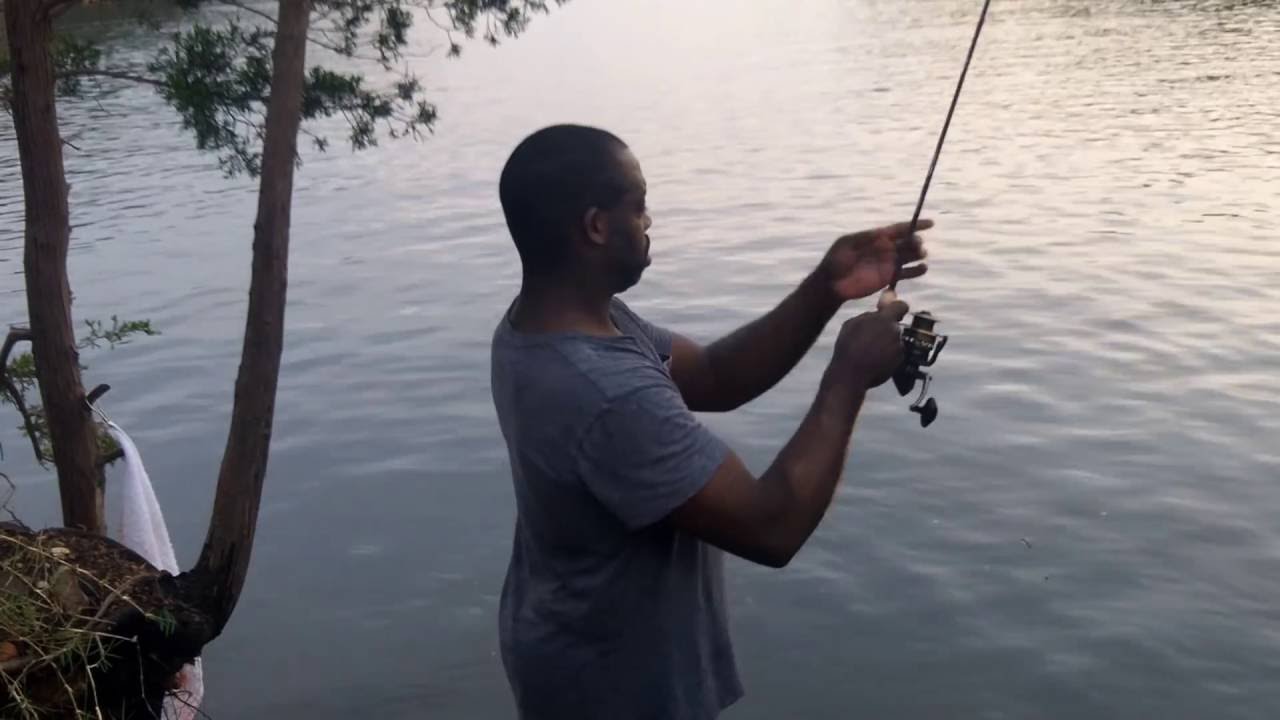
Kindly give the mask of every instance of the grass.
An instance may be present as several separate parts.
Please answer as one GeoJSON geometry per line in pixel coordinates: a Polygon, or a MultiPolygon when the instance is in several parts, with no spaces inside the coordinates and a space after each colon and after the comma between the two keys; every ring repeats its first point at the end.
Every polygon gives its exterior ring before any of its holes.
{"type": "MultiPolygon", "coordinates": [[[[113,612],[126,604],[141,611],[127,595],[129,582],[116,588],[71,562],[72,550],[60,544],[59,538],[34,535],[27,539],[0,534],[0,693],[0,715],[27,720],[45,720],[53,717],[101,720],[104,716],[94,679],[119,653],[123,644],[135,644],[133,640],[108,633],[113,612]]],[[[163,627],[169,620],[148,615],[163,627]]]]}

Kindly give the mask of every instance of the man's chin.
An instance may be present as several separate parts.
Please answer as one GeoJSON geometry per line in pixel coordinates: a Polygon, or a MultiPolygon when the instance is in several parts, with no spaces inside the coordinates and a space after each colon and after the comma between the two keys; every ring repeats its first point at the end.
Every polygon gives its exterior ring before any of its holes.
{"type": "Polygon", "coordinates": [[[621,293],[626,291],[638,284],[643,274],[644,270],[648,265],[647,259],[643,266],[636,268],[625,277],[621,278],[620,287],[616,292],[621,293]]]}

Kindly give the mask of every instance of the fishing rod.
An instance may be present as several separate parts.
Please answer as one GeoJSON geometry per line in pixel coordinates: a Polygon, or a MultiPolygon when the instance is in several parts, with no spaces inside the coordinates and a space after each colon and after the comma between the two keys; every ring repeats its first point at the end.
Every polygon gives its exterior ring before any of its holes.
{"type": "MultiPolygon", "coordinates": [[[[948,337],[934,332],[937,319],[929,310],[914,313],[910,326],[903,324],[904,361],[892,378],[901,397],[910,393],[919,379],[923,381],[921,393],[908,409],[919,414],[922,427],[928,427],[939,415],[935,398],[926,398],[932,377],[921,368],[932,366],[947,343],[948,337]]],[[[941,131],[909,226],[908,237],[914,236],[930,184],[984,23],[991,0],[985,0],[941,131]]],[[[899,257],[890,289],[895,289],[902,273],[902,263],[899,257]]]]}

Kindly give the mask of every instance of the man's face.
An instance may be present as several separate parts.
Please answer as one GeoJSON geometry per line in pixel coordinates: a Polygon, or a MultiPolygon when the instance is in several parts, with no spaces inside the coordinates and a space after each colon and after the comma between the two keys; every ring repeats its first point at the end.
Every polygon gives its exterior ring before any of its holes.
{"type": "Polygon", "coordinates": [[[619,152],[620,176],[626,190],[621,202],[607,213],[608,232],[604,250],[605,269],[618,293],[635,285],[650,262],[650,242],[647,232],[652,224],[646,205],[647,186],[638,161],[629,150],[623,150],[619,152]]]}

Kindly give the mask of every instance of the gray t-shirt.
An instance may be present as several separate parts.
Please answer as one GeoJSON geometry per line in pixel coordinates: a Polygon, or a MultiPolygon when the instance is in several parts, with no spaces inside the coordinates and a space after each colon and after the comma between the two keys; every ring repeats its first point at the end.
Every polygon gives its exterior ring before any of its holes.
{"type": "Polygon", "coordinates": [[[667,515],[705,485],[728,450],[688,409],[670,375],[671,334],[648,323],[615,298],[610,312],[623,337],[599,338],[576,333],[526,334],[515,330],[505,313],[493,337],[491,363],[493,400],[510,459],[517,510],[512,556],[502,591],[499,624],[502,658],[523,720],[709,720],[743,695],[728,632],[723,590],[722,551],[662,522],[667,515]]]}

